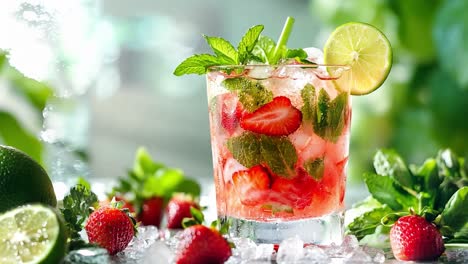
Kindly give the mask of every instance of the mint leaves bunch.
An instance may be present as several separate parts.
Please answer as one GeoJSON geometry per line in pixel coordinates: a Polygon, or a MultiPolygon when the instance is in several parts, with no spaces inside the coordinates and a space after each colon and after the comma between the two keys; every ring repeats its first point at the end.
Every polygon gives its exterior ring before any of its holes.
{"type": "Polygon", "coordinates": [[[444,238],[444,243],[468,243],[468,165],[465,159],[458,157],[450,150],[441,150],[436,157],[427,159],[421,166],[407,165],[401,157],[393,150],[384,149],[378,151],[374,158],[375,173],[371,172],[365,174],[365,183],[372,196],[355,205],[348,213],[353,214],[358,213],[357,217],[347,226],[349,234],[354,234],[359,239],[364,239],[372,244],[372,239],[375,235],[388,234],[391,225],[400,217],[414,212],[437,225],[444,238]]]}
{"type": "Polygon", "coordinates": [[[307,53],[301,49],[289,49],[285,46],[292,30],[294,19],[289,16],[285,23],[283,30],[277,43],[268,37],[261,35],[264,25],[257,25],[250,28],[244,35],[236,48],[228,41],[220,37],[216,37],[204,36],[208,44],[212,48],[214,54],[199,54],[191,56],[178,65],[174,71],[174,75],[179,76],[187,74],[205,74],[210,66],[228,66],[254,64],[268,64],[272,65],[277,64],[280,60],[284,60],[293,58],[302,63],[311,63],[306,61],[307,53]]]}

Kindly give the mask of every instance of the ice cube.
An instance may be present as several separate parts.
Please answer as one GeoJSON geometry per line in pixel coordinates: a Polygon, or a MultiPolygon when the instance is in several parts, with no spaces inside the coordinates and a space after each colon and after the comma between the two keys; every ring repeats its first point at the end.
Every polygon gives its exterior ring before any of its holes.
{"type": "Polygon", "coordinates": [[[375,263],[383,263],[385,260],[385,252],[381,249],[376,248],[367,246],[368,245],[365,245],[361,247],[362,250],[372,258],[375,263]]]}
{"type": "Polygon", "coordinates": [[[233,251],[233,255],[238,257],[242,260],[250,260],[255,259],[256,253],[256,245],[251,239],[247,238],[232,238],[232,240],[236,247],[233,251]]]}
{"type": "Polygon", "coordinates": [[[345,256],[345,263],[353,263],[360,264],[369,263],[373,263],[373,259],[365,252],[360,248],[355,248],[345,256]]]}
{"type": "Polygon", "coordinates": [[[273,255],[272,255],[274,251],[274,245],[272,244],[259,244],[256,249],[255,258],[256,260],[265,261],[271,261],[273,255]]]}
{"type": "Polygon", "coordinates": [[[277,257],[276,259],[278,264],[294,263],[302,258],[304,254],[304,243],[298,236],[294,236],[296,237],[289,238],[281,242],[280,246],[279,247],[277,257]]]}
{"type": "Polygon", "coordinates": [[[253,67],[248,71],[247,75],[252,78],[255,79],[266,79],[272,76],[272,74],[274,70],[274,68],[267,65],[263,65],[261,66],[253,67]]]}
{"type": "Polygon", "coordinates": [[[144,257],[149,247],[157,241],[160,236],[158,228],[154,226],[140,226],[136,235],[129,244],[123,251],[118,253],[114,256],[112,256],[112,263],[139,263],[144,257]]]}
{"type": "Polygon", "coordinates": [[[313,245],[308,246],[304,248],[304,253],[303,260],[307,262],[308,263],[314,264],[325,263],[329,263],[330,259],[326,253],[323,249],[317,246],[313,245]]]}
{"type": "Polygon", "coordinates": [[[314,47],[310,47],[302,49],[307,53],[307,60],[314,63],[319,64],[323,64],[324,62],[323,58],[323,54],[322,50],[319,49],[314,47]]]}
{"type": "Polygon", "coordinates": [[[341,244],[337,245],[333,243],[329,246],[325,248],[325,251],[328,256],[332,258],[342,258],[353,252],[355,249],[359,248],[359,244],[357,239],[356,237],[352,235],[347,235],[349,236],[345,236],[341,244]]]}
{"type": "Polygon", "coordinates": [[[174,257],[173,252],[163,241],[157,241],[147,250],[143,258],[141,263],[146,264],[158,263],[159,264],[171,264],[174,257]]]}
{"type": "Polygon", "coordinates": [[[110,263],[110,259],[106,249],[100,248],[85,248],[83,249],[75,250],[68,253],[62,262],[64,264],[103,264],[110,263]]]}

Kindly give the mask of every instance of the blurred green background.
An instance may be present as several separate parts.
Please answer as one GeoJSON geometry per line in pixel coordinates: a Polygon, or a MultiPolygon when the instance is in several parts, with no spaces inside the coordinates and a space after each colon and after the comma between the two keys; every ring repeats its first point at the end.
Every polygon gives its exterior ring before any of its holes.
{"type": "MultiPolygon", "coordinates": [[[[102,1],[100,8],[104,20],[112,26],[114,40],[120,52],[116,63],[119,69],[119,83],[115,82],[115,93],[104,102],[93,100],[92,108],[90,147],[86,151],[90,153],[94,171],[102,177],[115,177],[132,162],[133,152],[138,145],[146,145],[156,158],[177,167],[181,167],[196,177],[209,178],[211,168],[204,78],[195,76],[177,80],[171,73],[180,60],[190,54],[208,51],[200,34],[220,35],[235,43],[250,25],[265,24],[265,33],[273,37],[278,35],[284,20],[288,15],[296,18],[296,24],[289,43],[292,48],[312,46],[321,47],[329,34],[336,26],[351,21],[367,22],[376,26],[388,36],[393,47],[394,63],[391,73],[384,86],[369,96],[353,97],[353,120],[350,153],[350,185],[358,185],[363,172],[372,169],[372,157],[378,148],[394,148],[411,163],[420,163],[429,156],[435,156],[439,148],[450,148],[460,155],[468,153],[468,41],[468,0],[383,0],[247,1],[237,0],[235,4],[212,0],[196,1],[109,1],[102,1]],[[147,101],[149,111],[143,110],[147,101]]],[[[44,146],[38,137],[43,121],[42,111],[53,95],[53,87],[26,77],[10,65],[6,53],[2,51],[0,58],[0,143],[16,146],[42,162],[44,158],[44,146]],[[21,105],[20,109],[11,106],[12,101],[21,105]]]]}

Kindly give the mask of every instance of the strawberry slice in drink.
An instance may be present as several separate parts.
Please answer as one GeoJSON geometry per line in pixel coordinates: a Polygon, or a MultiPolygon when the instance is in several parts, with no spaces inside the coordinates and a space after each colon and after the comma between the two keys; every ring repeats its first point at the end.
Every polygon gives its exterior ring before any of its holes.
{"type": "Polygon", "coordinates": [[[294,107],[291,103],[290,99],[284,96],[279,96],[274,98],[271,102],[267,103],[251,113],[245,113],[241,118],[240,126],[246,130],[265,135],[276,136],[289,135],[298,129],[302,120],[302,115],[301,111],[294,107]]]}
{"type": "Polygon", "coordinates": [[[298,169],[298,175],[296,178],[292,179],[279,178],[275,180],[272,186],[272,191],[279,193],[282,197],[281,201],[277,201],[275,202],[285,203],[291,206],[296,209],[303,209],[311,204],[317,184],[317,182],[304,171],[302,169],[298,169]]]}
{"type": "Polygon", "coordinates": [[[235,172],[232,176],[234,187],[239,198],[242,204],[252,206],[262,203],[266,196],[268,190],[270,186],[270,179],[268,173],[261,165],[257,165],[247,170],[243,170],[235,172]]]}

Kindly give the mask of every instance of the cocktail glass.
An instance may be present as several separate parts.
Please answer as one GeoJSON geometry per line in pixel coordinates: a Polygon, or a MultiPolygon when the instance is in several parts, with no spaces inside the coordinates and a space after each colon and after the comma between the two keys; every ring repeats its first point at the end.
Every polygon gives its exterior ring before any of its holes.
{"type": "Polygon", "coordinates": [[[236,237],[247,237],[258,243],[278,243],[287,238],[298,236],[306,243],[325,245],[340,242],[343,236],[343,216],[350,129],[351,107],[349,88],[336,86],[336,82],[348,68],[340,65],[275,65],[217,66],[209,68],[206,76],[217,209],[219,221],[230,223],[229,235],[236,237]]]}

